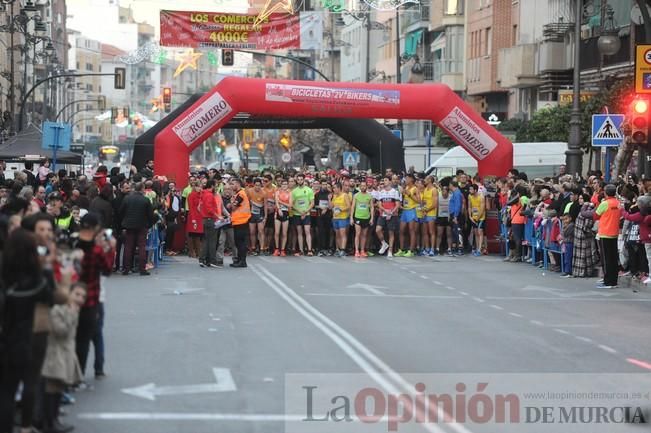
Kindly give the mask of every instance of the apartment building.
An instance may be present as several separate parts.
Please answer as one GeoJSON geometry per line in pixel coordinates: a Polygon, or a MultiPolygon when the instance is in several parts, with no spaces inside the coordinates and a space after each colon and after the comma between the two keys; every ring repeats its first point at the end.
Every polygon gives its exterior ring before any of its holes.
{"type": "MultiPolygon", "coordinates": [[[[102,135],[102,123],[94,118],[100,111],[100,99],[102,95],[102,81],[100,76],[77,77],[69,90],[67,107],[62,113],[59,120],[73,123],[73,140],[91,144],[99,142],[102,135]]],[[[80,74],[102,73],[102,57],[101,42],[86,37],[76,30],[69,30],[69,48],[67,69],[80,74]]]]}

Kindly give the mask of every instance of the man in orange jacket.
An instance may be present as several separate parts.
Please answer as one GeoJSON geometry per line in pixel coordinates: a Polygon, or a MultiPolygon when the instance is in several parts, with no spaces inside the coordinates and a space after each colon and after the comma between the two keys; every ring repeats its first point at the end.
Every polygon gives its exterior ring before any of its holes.
{"type": "Polygon", "coordinates": [[[242,181],[238,178],[233,178],[231,182],[234,194],[231,199],[232,208],[231,215],[232,226],[234,231],[235,244],[238,252],[237,259],[230,266],[236,268],[247,268],[246,258],[248,246],[248,237],[249,229],[248,224],[251,217],[251,213],[250,202],[246,193],[242,186],[242,181]]]}

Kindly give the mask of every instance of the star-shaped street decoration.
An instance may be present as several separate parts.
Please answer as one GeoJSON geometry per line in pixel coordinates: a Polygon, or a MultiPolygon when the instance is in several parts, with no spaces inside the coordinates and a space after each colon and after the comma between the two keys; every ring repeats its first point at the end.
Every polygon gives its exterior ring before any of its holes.
{"type": "Polygon", "coordinates": [[[258,28],[263,21],[268,18],[271,14],[284,11],[290,14],[294,14],[295,10],[293,0],[266,0],[265,4],[262,9],[259,13],[253,25],[254,29],[258,28]]]}
{"type": "Polygon", "coordinates": [[[197,63],[199,58],[204,54],[196,52],[190,49],[186,54],[181,60],[181,62],[177,68],[173,76],[175,78],[188,68],[198,69],[197,63]]]}
{"type": "Polygon", "coordinates": [[[163,108],[163,96],[161,93],[161,95],[155,98],[151,99],[150,103],[152,104],[150,111],[151,113],[156,112],[163,108]]]}
{"type": "Polygon", "coordinates": [[[159,64],[163,64],[166,62],[168,54],[166,50],[162,49],[160,49],[158,53],[154,56],[153,62],[159,64]]]}

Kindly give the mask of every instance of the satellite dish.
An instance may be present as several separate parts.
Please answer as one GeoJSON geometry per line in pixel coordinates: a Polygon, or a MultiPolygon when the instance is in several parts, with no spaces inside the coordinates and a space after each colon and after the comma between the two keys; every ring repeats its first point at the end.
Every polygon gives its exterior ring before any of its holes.
{"type": "MultiPolygon", "coordinates": [[[[630,15],[631,21],[631,22],[637,25],[642,25],[644,22],[642,13],[640,8],[638,4],[636,4],[632,7],[630,15]]],[[[651,16],[651,8],[647,5],[646,6],[648,11],[651,16]]]]}

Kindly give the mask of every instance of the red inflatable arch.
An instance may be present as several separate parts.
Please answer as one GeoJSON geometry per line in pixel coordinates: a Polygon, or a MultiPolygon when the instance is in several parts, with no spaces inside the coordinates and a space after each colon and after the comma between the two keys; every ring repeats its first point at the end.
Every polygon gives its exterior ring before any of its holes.
{"type": "Polygon", "coordinates": [[[480,175],[506,175],[513,163],[513,148],[511,143],[487,123],[447,86],[439,84],[383,84],[273,80],[227,77],[222,80],[156,136],[154,151],[155,173],[175,180],[182,185],[187,182],[190,152],[206,140],[238,113],[295,118],[361,118],[426,119],[431,120],[445,131],[477,160],[480,175]]]}

